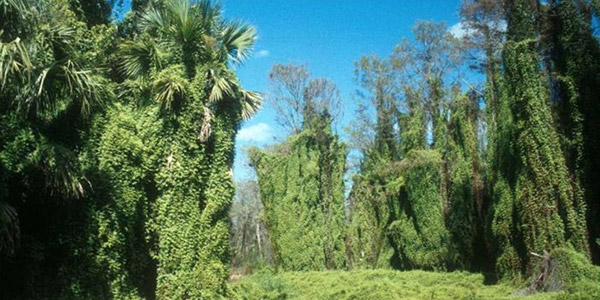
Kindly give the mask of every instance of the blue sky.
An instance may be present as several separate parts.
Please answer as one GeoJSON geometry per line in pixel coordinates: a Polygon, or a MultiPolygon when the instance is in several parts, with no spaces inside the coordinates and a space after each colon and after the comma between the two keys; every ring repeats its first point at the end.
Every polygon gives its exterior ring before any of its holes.
{"type": "MultiPolygon", "coordinates": [[[[354,79],[354,63],[364,55],[376,54],[380,56],[387,56],[403,37],[412,38],[411,28],[417,20],[432,20],[445,23],[450,27],[458,23],[458,11],[461,0],[221,0],[226,18],[242,20],[252,24],[257,28],[259,37],[254,52],[254,56],[236,69],[244,88],[264,93],[269,91],[268,73],[272,65],[276,63],[306,64],[314,76],[328,78],[337,84],[343,98],[343,117],[338,132],[344,140],[343,126],[351,124],[354,110],[356,106],[352,97],[356,90],[354,79]]],[[[266,103],[259,113],[252,119],[243,124],[236,140],[236,160],[234,164],[234,180],[254,179],[254,172],[247,165],[247,159],[243,149],[253,145],[264,146],[285,139],[285,133],[276,125],[274,111],[266,103]]]]}

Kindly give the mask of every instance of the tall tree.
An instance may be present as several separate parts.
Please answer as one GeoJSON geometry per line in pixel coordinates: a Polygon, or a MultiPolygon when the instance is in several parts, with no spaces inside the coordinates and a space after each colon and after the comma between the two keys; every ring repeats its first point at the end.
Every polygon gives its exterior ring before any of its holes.
{"type": "Polygon", "coordinates": [[[124,43],[121,48],[121,59],[123,70],[130,78],[126,92],[135,93],[139,88],[155,102],[163,123],[149,140],[155,150],[151,157],[157,193],[154,225],[158,242],[156,256],[158,265],[156,295],[160,298],[209,298],[226,293],[225,283],[229,261],[229,224],[227,215],[233,196],[232,168],[234,136],[241,120],[249,118],[258,108],[261,100],[259,94],[242,89],[230,68],[231,64],[241,63],[247,57],[256,37],[256,29],[244,23],[227,21],[222,18],[220,6],[204,1],[172,0],[156,6],[149,6],[140,17],[140,35],[132,41],[124,43]]]}
{"type": "Polygon", "coordinates": [[[403,41],[394,50],[389,59],[380,59],[376,57],[364,57],[357,65],[357,79],[362,88],[367,91],[375,111],[372,124],[374,135],[372,146],[364,151],[359,174],[355,177],[350,199],[349,246],[352,265],[358,267],[437,268],[443,269],[449,267],[450,252],[448,231],[444,223],[444,213],[447,209],[446,192],[446,166],[442,158],[446,150],[447,119],[449,111],[445,81],[459,62],[456,41],[447,31],[443,24],[424,22],[416,24],[413,30],[417,37],[414,43],[403,41]],[[407,244],[408,239],[414,241],[411,245],[407,244]],[[427,150],[430,146],[436,150],[427,150]],[[429,262],[421,258],[428,257],[429,262]]]}
{"type": "Polygon", "coordinates": [[[353,185],[349,200],[349,226],[346,240],[348,255],[348,264],[355,268],[369,268],[398,266],[397,256],[388,234],[388,226],[393,220],[397,210],[397,205],[387,187],[388,177],[394,177],[395,173],[389,169],[391,163],[400,158],[399,135],[397,130],[400,123],[400,96],[402,91],[400,87],[402,75],[406,66],[408,55],[397,55],[393,54],[388,58],[380,58],[376,56],[365,56],[355,63],[355,78],[361,89],[357,92],[359,99],[367,103],[359,103],[361,107],[360,113],[362,120],[362,129],[369,129],[362,131],[350,130],[353,136],[359,140],[361,145],[362,157],[359,166],[359,173],[353,177],[353,185]]]}
{"type": "Polygon", "coordinates": [[[513,118],[513,144],[516,157],[514,173],[505,175],[514,189],[516,222],[521,234],[515,246],[524,265],[531,272],[530,252],[537,252],[558,247],[568,242],[580,251],[587,252],[588,248],[585,229],[585,204],[574,188],[560,146],[558,134],[553,126],[553,121],[548,99],[549,95],[540,70],[540,60],[536,48],[538,16],[538,1],[520,0],[508,1],[508,39],[503,55],[506,96],[513,118]]]}
{"type": "MultiPolygon", "coordinates": [[[[483,232],[488,250],[496,254],[495,261],[495,267],[500,276],[518,276],[521,269],[521,260],[517,252],[519,230],[514,219],[514,192],[507,181],[513,177],[516,158],[512,147],[513,135],[513,117],[506,96],[501,70],[501,51],[506,39],[506,12],[507,6],[505,1],[471,0],[465,0],[461,9],[461,21],[466,31],[463,40],[468,49],[469,59],[473,68],[485,74],[485,82],[483,92],[485,107],[485,150],[483,154],[482,174],[485,181],[485,199],[483,203],[478,202],[477,215],[485,228],[483,232]]],[[[489,255],[487,251],[479,251],[485,253],[489,255]]]]}
{"type": "Polygon", "coordinates": [[[15,1],[0,1],[0,116],[0,125],[3,129],[0,135],[0,247],[3,253],[0,257],[1,279],[0,298],[30,297],[44,291],[51,297],[57,291],[50,288],[61,280],[47,275],[57,273],[59,266],[66,264],[71,244],[70,240],[57,238],[72,228],[68,220],[71,209],[91,192],[91,185],[85,176],[79,158],[90,130],[90,119],[111,99],[107,82],[92,62],[95,54],[105,49],[88,39],[101,39],[106,32],[98,30],[96,35],[87,31],[84,23],[80,22],[66,1],[15,1]]]}
{"type": "Polygon", "coordinates": [[[258,182],[261,189],[261,200],[263,207],[275,264],[286,270],[319,270],[343,268],[346,264],[344,238],[344,178],[346,151],[345,146],[334,133],[331,126],[331,117],[326,110],[322,112],[313,111],[306,114],[304,126],[300,132],[289,137],[287,141],[267,151],[251,150],[250,157],[258,176],[258,182]]]}
{"type": "MultiPolygon", "coordinates": [[[[506,31],[505,6],[504,1],[488,0],[465,0],[462,4],[460,13],[461,15],[461,29],[466,32],[462,37],[462,41],[466,48],[467,57],[471,67],[485,74],[485,80],[484,96],[486,116],[485,122],[487,131],[487,148],[485,154],[487,158],[487,164],[491,165],[495,161],[494,154],[495,141],[497,122],[498,122],[500,89],[498,85],[499,79],[500,58],[502,47],[505,40],[506,31]]],[[[494,180],[490,175],[490,183],[493,184],[494,180]]],[[[490,168],[489,172],[493,172],[494,168],[490,168]]]]}
{"type": "MultiPolygon", "coordinates": [[[[448,170],[448,189],[447,194],[448,200],[447,225],[452,238],[452,244],[459,256],[455,263],[460,267],[468,269],[480,263],[477,267],[481,267],[481,260],[475,261],[478,252],[483,252],[481,239],[483,232],[482,206],[483,180],[481,176],[481,163],[478,139],[478,121],[480,117],[479,98],[474,91],[467,95],[456,95],[450,106],[451,115],[448,127],[449,138],[446,162],[448,170]]],[[[453,93],[460,93],[458,90],[453,93]]]]}
{"type": "Polygon", "coordinates": [[[423,94],[428,123],[431,127],[430,135],[431,137],[431,147],[439,149],[445,147],[446,143],[445,138],[447,133],[446,122],[448,110],[448,86],[451,85],[450,79],[451,70],[456,70],[461,60],[460,49],[458,46],[458,41],[448,32],[445,24],[432,22],[417,22],[413,29],[415,36],[415,43],[413,53],[414,72],[421,78],[420,83],[423,94]]]}
{"type": "Polygon", "coordinates": [[[375,109],[375,124],[374,150],[379,155],[393,160],[399,158],[398,147],[398,136],[395,132],[394,125],[397,125],[397,100],[396,96],[397,92],[398,69],[393,66],[390,60],[382,59],[375,56],[366,56],[356,63],[356,68],[355,75],[360,86],[370,93],[362,97],[369,97],[370,103],[375,109]]]}
{"type": "Polygon", "coordinates": [[[321,114],[326,111],[332,115],[334,122],[341,112],[341,98],[338,90],[335,84],[329,80],[324,78],[312,78],[310,73],[306,66],[276,64],[272,68],[269,74],[269,78],[271,86],[271,91],[267,100],[277,113],[276,119],[281,127],[293,134],[298,133],[312,121],[308,118],[314,113],[321,114]]]}
{"type": "Polygon", "coordinates": [[[553,103],[557,103],[557,127],[561,136],[561,143],[565,152],[567,165],[572,176],[577,184],[576,188],[584,188],[577,193],[583,193],[587,204],[587,223],[589,230],[590,244],[594,261],[600,261],[600,249],[594,240],[600,236],[600,225],[597,221],[600,217],[600,191],[596,183],[600,179],[595,171],[600,165],[597,153],[600,149],[599,142],[600,123],[595,116],[600,112],[599,100],[596,89],[600,82],[600,47],[596,39],[593,35],[592,22],[592,8],[590,3],[586,1],[563,0],[561,1],[550,1],[548,12],[549,31],[548,36],[552,74],[555,84],[555,89],[553,103]]]}

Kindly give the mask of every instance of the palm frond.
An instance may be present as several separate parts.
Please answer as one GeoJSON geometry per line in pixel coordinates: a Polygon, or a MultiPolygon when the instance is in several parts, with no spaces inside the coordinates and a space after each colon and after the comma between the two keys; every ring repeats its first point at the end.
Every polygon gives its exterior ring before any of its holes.
{"type": "Polygon", "coordinates": [[[260,94],[256,92],[251,91],[241,90],[240,95],[241,98],[239,104],[240,102],[241,109],[240,113],[243,120],[249,120],[253,116],[259,111],[262,104],[263,100],[260,94]]]}
{"type": "Polygon", "coordinates": [[[69,198],[80,198],[85,193],[84,184],[90,185],[82,174],[76,154],[73,151],[58,143],[53,142],[47,138],[41,137],[35,151],[30,155],[29,159],[31,164],[38,167],[44,174],[46,181],[46,186],[52,194],[58,193],[69,198]]]}
{"type": "Polygon", "coordinates": [[[30,85],[26,85],[21,88],[21,96],[16,98],[17,100],[18,110],[23,112],[28,115],[31,114],[35,115],[39,112],[50,111],[54,110],[56,102],[58,99],[49,94],[54,91],[47,87],[52,85],[48,82],[48,78],[53,76],[58,64],[56,61],[47,66],[36,69],[32,75],[32,81],[30,85]]]}
{"type": "Polygon", "coordinates": [[[203,30],[209,35],[214,35],[213,29],[217,26],[214,26],[221,22],[222,14],[222,10],[221,3],[217,2],[213,4],[211,0],[201,0],[195,5],[195,9],[199,10],[199,14],[201,17],[203,30]]]}
{"type": "MultiPolygon", "coordinates": [[[[24,0],[0,0],[0,17],[7,20],[11,17],[8,16],[11,14],[16,15],[22,19],[24,15],[25,15],[27,11],[27,7],[23,1],[24,0]]],[[[0,22],[1,25],[4,22],[0,22]]]]}
{"type": "Polygon", "coordinates": [[[25,5],[22,0],[0,0],[0,8],[3,13],[6,13],[9,9],[14,10],[20,10],[25,9],[25,5]]]}
{"type": "Polygon", "coordinates": [[[190,28],[186,28],[190,25],[192,17],[191,6],[190,2],[187,0],[176,0],[166,3],[166,11],[169,19],[172,23],[173,28],[179,33],[178,36],[183,42],[185,33],[189,33],[190,28]]]}
{"type": "Polygon", "coordinates": [[[75,39],[75,29],[65,24],[60,24],[60,23],[52,26],[45,32],[44,41],[50,44],[54,50],[55,54],[59,55],[58,59],[61,59],[64,54],[73,52],[73,42],[75,39]]]}
{"type": "Polygon", "coordinates": [[[5,202],[0,201],[0,253],[3,253],[7,255],[13,255],[18,248],[20,243],[20,227],[18,215],[16,209],[5,202]]]}
{"type": "Polygon", "coordinates": [[[150,31],[167,32],[170,26],[169,19],[165,16],[163,12],[152,6],[148,7],[141,16],[138,27],[142,31],[150,31]]]}
{"type": "MultiPolygon", "coordinates": [[[[8,79],[14,76],[18,78],[25,79],[29,77],[29,72],[31,71],[32,65],[30,60],[28,51],[27,51],[19,38],[18,38],[8,43],[2,43],[0,40],[0,90],[4,88],[7,83],[8,79]]],[[[2,31],[0,31],[0,38],[2,35],[2,31]]]]}
{"type": "Polygon", "coordinates": [[[92,70],[86,70],[81,68],[78,64],[71,60],[64,61],[55,61],[44,67],[38,69],[34,72],[32,84],[22,87],[21,92],[21,96],[17,98],[19,110],[29,115],[42,115],[56,111],[58,102],[68,100],[66,103],[70,103],[77,104],[80,110],[81,116],[88,116],[91,112],[93,107],[102,107],[106,89],[98,82],[99,77],[94,75],[92,70]]]}
{"type": "Polygon", "coordinates": [[[224,26],[221,39],[221,45],[223,49],[232,60],[237,63],[241,63],[249,56],[257,38],[256,30],[253,26],[240,22],[231,22],[224,26]]]}
{"type": "Polygon", "coordinates": [[[66,63],[60,66],[61,70],[61,75],[64,79],[64,83],[69,95],[74,98],[74,100],[79,102],[81,109],[81,115],[88,116],[91,112],[93,107],[101,106],[103,102],[104,89],[103,88],[92,74],[92,70],[82,70],[77,64],[68,59],[66,63]]]}
{"type": "Polygon", "coordinates": [[[227,76],[223,76],[221,69],[210,69],[209,74],[210,74],[210,78],[213,82],[209,97],[209,102],[214,102],[221,101],[227,95],[232,95],[234,89],[235,83],[232,82],[227,76]]]}
{"type": "Polygon", "coordinates": [[[183,70],[180,66],[175,66],[162,71],[153,82],[153,92],[156,100],[163,111],[173,111],[177,106],[179,101],[185,98],[188,82],[185,78],[183,70]]]}
{"type": "Polygon", "coordinates": [[[147,38],[143,38],[136,41],[127,41],[122,44],[119,51],[121,60],[120,63],[120,70],[128,77],[133,78],[145,76],[149,73],[153,65],[159,67],[159,51],[157,45],[151,40],[147,38]]]}

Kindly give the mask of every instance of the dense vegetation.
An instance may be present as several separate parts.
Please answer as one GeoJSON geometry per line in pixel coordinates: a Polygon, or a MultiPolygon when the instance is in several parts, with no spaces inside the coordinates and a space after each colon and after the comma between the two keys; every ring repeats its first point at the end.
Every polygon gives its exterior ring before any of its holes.
{"type": "Polygon", "coordinates": [[[0,1],[2,20],[1,68],[2,97],[0,154],[1,160],[1,280],[0,297],[12,299],[186,299],[215,298],[226,293],[229,262],[229,227],[228,212],[234,192],[232,173],[234,137],[242,119],[250,117],[260,104],[259,96],[240,87],[229,66],[245,59],[256,37],[255,31],[251,26],[223,19],[219,6],[204,1],[197,4],[186,1],[155,1],[151,4],[135,3],[134,10],[116,25],[108,23],[107,14],[85,1],[0,1]]]}
{"type": "Polygon", "coordinates": [[[131,11],[120,17],[123,1],[95,0],[0,0],[0,299],[284,299],[379,298],[504,299],[515,293],[528,299],[597,299],[600,293],[600,253],[600,192],[599,188],[600,144],[600,45],[595,30],[600,12],[600,0],[465,0],[460,10],[464,36],[453,36],[443,23],[425,22],[414,24],[414,40],[401,40],[388,57],[366,56],[356,62],[357,110],[344,135],[337,132],[342,95],[329,79],[312,77],[306,66],[276,64],[269,75],[272,89],[267,95],[282,129],[290,133],[285,141],[268,149],[250,149],[249,154],[258,179],[234,186],[232,169],[235,137],[241,123],[258,111],[263,97],[242,87],[232,69],[247,58],[258,34],[251,25],[226,19],[219,5],[206,0],[132,0],[131,11]],[[229,283],[230,269],[243,274],[257,272],[233,284],[229,283]]]}
{"type": "MultiPolygon", "coordinates": [[[[546,293],[530,294],[527,289],[517,291],[514,286],[505,283],[491,285],[486,282],[484,276],[460,271],[439,273],[416,270],[410,271],[378,270],[330,271],[318,272],[290,272],[275,274],[264,271],[245,278],[235,284],[235,291],[236,299],[413,299],[445,299],[449,300],[460,299],[470,300],[497,299],[547,300],[556,299],[597,299],[600,295],[600,289],[597,284],[600,279],[600,267],[591,267],[584,257],[578,257],[565,263],[571,271],[578,270],[564,277],[570,278],[561,287],[562,291],[553,290],[546,293]]],[[[567,252],[563,249],[557,252],[557,256],[568,257],[567,252]]]]}
{"type": "MultiPolygon", "coordinates": [[[[344,241],[346,251],[345,264],[338,266],[326,265],[326,269],[362,269],[389,268],[403,270],[460,270],[483,271],[497,279],[519,279],[536,273],[541,262],[536,255],[562,247],[575,250],[588,260],[597,261],[599,248],[596,219],[598,198],[594,187],[587,182],[592,176],[588,168],[596,163],[598,155],[593,155],[597,122],[590,112],[598,108],[599,93],[590,91],[598,77],[599,44],[593,33],[597,2],[577,1],[550,1],[544,4],[537,1],[465,1],[460,12],[466,32],[461,38],[451,35],[443,23],[419,22],[414,27],[414,41],[403,40],[388,57],[365,56],[356,63],[359,105],[355,122],[349,126],[350,147],[361,152],[346,206],[345,234],[329,244],[344,241]],[[485,82],[480,85],[469,73],[485,74],[485,82]]],[[[293,109],[310,105],[311,99],[301,98],[282,105],[282,99],[293,99],[298,76],[281,75],[282,66],[274,66],[270,79],[275,78],[273,97],[279,104],[273,104],[281,115],[299,116],[280,122],[294,133],[287,141],[259,156],[252,154],[259,182],[267,227],[286,223],[286,235],[297,227],[310,228],[299,219],[311,209],[284,209],[285,215],[269,209],[270,203],[303,203],[312,197],[295,192],[311,185],[296,175],[291,182],[285,179],[298,163],[290,159],[303,154],[309,147],[297,148],[299,137],[310,133],[305,119],[293,109]],[[263,160],[262,157],[280,157],[282,164],[263,160]],[[287,98],[281,97],[281,86],[289,89],[287,98]]],[[[276,260],[275,265],[289,271],[322,269],[321,256],[307,253],[320,249],[317,242],[309,246],[297,244],[307,252],[286,249],[286,258],[301,254],[311,260],[299,266],[276,260]]],[[[270,241],[276,244],[302,241],[279,236],[276,229],[270,228],[270,241]]],[[[317,148],[316,155],[304,159],[303,166],[320,165],[319,157],[328,153],[317,148]]],[[[318,228],[296,235],[308,239],[318,228]]],[[[322,221],[310,226],[327,229],[322,221]]],[[[321,197],[321,204],[326,207],[328,198],[321,197]]],[[[289,280],[297,275],[282,275],[289,280]]],[[[343,176],[339,168],[335,176],[343,176]]]]}
{"type": "Polygon", "coordinates": [[[318,270],[343,268],[345,264],[344,229],[344,187],[343,178],[346,152],[344,146],[338,142],[338,138],[332,135],[326,116],[311,122],[310,128],[294,136],[285,144],[266,153],[255,150],[251,155],[259,177],[260,195],[264,208],[264,212],[275,263],[288,270],[318,270]]]}
{"type": "Polygon", "coordinates": [[[323,95],[332,96],[319,79],[308,79],[308,73],[304,68],[293,66],[276,66],[270,77],[282,81],[290,94],[297,89],[302,98],[297,101],[304,104],[295,113],[297,118],[303,121],[297,133],[291,136],[285,143],[267,152],[251,148],[250,156],[259,178],[260,195],[272,251],[275,264],[287,270],[318,270],[343,268],[345,264],[344,227],[344,178],[346,155],[346,149],[337,136],[332,133],[330,107],[324,100],[323,95]]]}

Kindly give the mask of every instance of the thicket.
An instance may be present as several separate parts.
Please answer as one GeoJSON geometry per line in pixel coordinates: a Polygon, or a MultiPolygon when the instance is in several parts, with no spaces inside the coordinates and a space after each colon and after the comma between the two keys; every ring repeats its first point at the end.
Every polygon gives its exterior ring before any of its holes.
{"type": "Polygon", "coordinates": [[[531,295],[519,295],[510,284],[504,283],[491,285],[487,284],[483,275],[456,271],[443,273],[414,270],[410,271],[380,270],[330,271],[318,272],[290,272],[274,274],[267,272],[256,273],[239,281],[234,284],[235,299],[366,299],[370,298],[389,299],[448,299],[499,299],[547,300],[556,299],[596,299],[600,294],[600,290],[597,285],[600,273],[600,268],[584,263],[585,258],[574,256],[565,249],[556,250],[556,257],[567,258],[563,262],[576,263],[578,272],[573,273],[571,278],[578,284],[569,286],[566,291],[542,293],[531,295]]]}
{"type": "MultiPolygon", "coordinates": [[[[526,1],[515,1],[508,4],[508,40],[503,51],[503,93],[499,100],[511,117],[497,122],[512,122],[499,125],[509,129],[511,133],[500,136],[491,136],[498,145],[504,145],[501,150],[499,146],[496,151],[506,151],[504,164],[510,165],[510,168],[502,169],[498,188],[493,191],[499,209],[492,211],[493,228],[491,232],[504,240],[499,256],[506,259],[497,261],[497,267],[500,272],[517,273],[521,270],[531,270],[531,253],[563,246],[568,243],[583,253],[590,254],[586,235],[585,214],[586,208],[576,168],[569,171],[565,158],[565,151],[561,151],[559,137],[551,111],[550,93],[540,69],[540,60],[536,41],[538,16],[534,13],[536,8],[526,1]]],[[[579,122],[579,112],[572,112],[568,122],[579,122]]],[[[574,144],[578,143],[578,138],[570,138],[574,144]]]]}
{"type": "Polygon", "coordinates": [[[600,96],[594,86],[598,85],[600,79],[597,75],[600,71],[600,47],[593,31],[593,20],[598,17],[598,1],[585,2],[577,1],[554,1],[548,8],[548,16],[545,20],[550,31],[548,39],[548,52],[551,59],[551,75],[553,82],[554,117],[559,125],[557,127],[568,170],[577,185],[575,192],[585,200],[587,211],[586,221],[589,232],[588,236],[592,257],[596,263],[600,261],[600,245],[597,240],[600,235],[600,206],[598,185],[593,183],[598,181],[598,172],[593,171],[600,165],[598,153],[599,149],[598,138],[600,123],[593,117],[599,113],[597,103],[600,96]]]}
{"type": "Polygon", "coordinates": [[[402,41],[387,59],[367,55],[357,63],[356,77],[361,90],[360,96],[373,106],[359,105],[358,124],[348,131],[362,156],[348,200],[346,235],[347,261],[349,268],[451,269],[488,270],[492,267],[500,277],[515,277],[531,273],[535,263],[530,254],[569,245],[588,256],[594,228],[586,229],[593,221],[595,195],[592,188],[585,186],[585,152],[593,143],[586,144],[585,117],[578,109],[592,95],[585,89],[591,85],[594,62],[582,63],[580,58],[566,64],[563,47],[583,46],[579,57],[593,58],[598,45],[590,30],[590,3],[578,1],[559,1],[537,6],[535,1],[508,1],[504,2],[466,2],[462,10],[464,21],[474,31],[461,41],[450,35],[442,24],[420,23],[414,27],[415,42],[402,41]],[[460,73],[465,52],[475,52],[469,63],[486,74],[485,88],[479,90],[465,82],[460,73]]]}
{"type": "Polygon", "coordinates": [[[344,178],[346,154],[346,147],[332,131],[330,117],[326,111],[304,119],[308,121],[300,132],[291,136],[283,143],[267,151],[262,151],[255,148],[250,150],[250,158],[257,173],[260,190],[260,198],[263,205],[263,217],[266,224],[275,265],[285,270],[298,271],[338,269],[346,266],[346,251],[344,243],[344,224],[345,220],[344,197],[344,178]]]}
{"type": "Polygon", "coordinates": [[[416,269],[442,270],[472,267],[483,226],[476,209],[481,209],[481,189],[480,156],[478,135],[479,101],[477,97],[462,94],[451,74],[455,64],[460,62],[457,40],[450,36],[443,24],[423,22],[414,25],[415,43],[403,41],[388,58],[366,57],[357,63],[357,78],[362,88],[369,92],[367,98],[375,107],[374,137],[365,151],[350,196],[348,240],[353,267],[390,267],[400,269],[416,269]]]}
{"type": "MultiPolygon", "coordinates": [[[[135,2],[133,11],[123,19],[110,24],[109,13],[88,1],[28,0],[0,2],[2,110],[0,215],[1,219],[0,297],[14,299],[202,299],[221,298],[228,293],[226,283],[230,261],[228,212],[234,192],[232,173],[235,135],[241,121],[252,115],[261,104],[258,94],[242,89],[229,67],[245,59],[256,37],[254,28],[243,23],[227,21],[222,17],[220,7],[207,1],[155,1],[135,2]]],[[[110,2],[98,1],[104,9],[110,2]]]]}
{"type": "MultiPolygon", "coordinates": [[[[454,36],[443,23],[419,22],[414,26],[414,41],[402,40],[388,57],[365,56],[356,63],[358,111],[348,131],[350,143],[343,143],[335,130],[342,97],[332,81],[312,77],[304,66],[275,65],[269,76],[274,89],[270,99],[281,125],[291,134],[286,141],[270,149],[249,151],[261,191],[254,191],[263,207],[250,203],[246,212],[229,212],[235,192],[232,170],[235,135],[242,121],[251,117],[260,107],[261,96],[242,88],[232,69],[248,57],[257,35],[253,26],[223,18],[221,7],[209,1],[171,0],[132,0],[131,9],[121,20],[110,17],[121,1],[33,0],[0,0],[0,299],[209,299],[229,297],[293,297],[299,288],[320,297],[364,296],[358,286],[313,291],[304,286],[312,280],[333,284],[313,273],[256,276],[241,285],[249,288],[233,293],[227,284],[232,254],[247,262],[257,255],[287,271],[313,271],[375,268],[485,271],[507,280],[542,274],[534,280],[534,290],[564,290],[538,298],[591,297],[598,295],[598,270],[589,263],[600,260],[599,132],[600,48],[596,31],[600,2],[583,0],[466,0],[461,9],[462,36],[454,36]],[[345,178],[350,147],[360,152],[351,180],[345,178]],[[346,198],[345,183],[353,183],[346,198]]],[[[368,289],[372,289],[371,275],[401,280],[395,272],[360,270],[368,289]]],[[[424,282],[442,280],[438,275],[417,272],[408,274],[424,282]]],[[[490,294],[472,293],[474,298],[506,293],[502,285],[490,294]]],[[[450,274],[461,285],[473,277],[450,274]]]]}
{"type": "Polygon", "coordinates": [[[592,215],[596,214],[596,195],[593,188],[586,185],[588,165],[593,164],[584,154],[594,145],[584,128],[597,123],[582,113],[581,106],[589,107],[592,95],[587,89],[597,77],[596,64],[590,60],[596,55],[598,44],[591,31],[591,3],[583,1],[553,1],[545,5],[534,1],[466,1],[461,12],[464,24],[470,30],[460,41],[439,24],[423,23],[415,25],[415,42],[402,41],[385,60],[370,55],[357,63],[357,81],[375,108],[370,113],[362,107],[359,115],[371,121],[371,139],[350,130],[351,136],[361,145],[362,156],[349,200],[348,244],[351,266],[356,267],[389,267],[398,268],[494,270],[499,277],[512,278],[531,273],[537,262],[531,254],[563,247],[572,247],[587,257],[596,250],[592,215]],[[485,88],[477,89],[460,76],[464,57],[472,68],[481,70],[486,76],[485,88]],[[569,61],[563,53],[578,44],[578,58],[569,61]]]}

